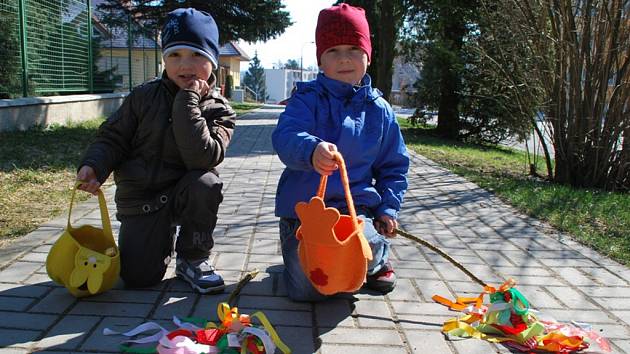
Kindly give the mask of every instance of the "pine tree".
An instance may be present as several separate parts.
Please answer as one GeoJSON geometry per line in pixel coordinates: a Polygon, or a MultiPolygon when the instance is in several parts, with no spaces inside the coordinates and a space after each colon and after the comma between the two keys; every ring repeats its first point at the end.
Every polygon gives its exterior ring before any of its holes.
{"type": "Polygon", "coordinates": [[[0,53],[2,53],[0,56],[0,99],[19,96],[22,94],[21,79],[20,45],[19,43],[17,18],[13,18],[4,14],[0,18],[0,53]]]}
{"type": "Polygon", "coordinates": [[[285,69],[288,69],[299,70],[301,66],[299,61],[294,59],[289,59],[284,66],[285,69]]]}
{"type": "Polygon", "coordinates": [[[250,63],[248,71],[246,73],[243,81],[244,85],[256,93],[257,97],[257,100],[262,101],[266,100],[266,88],[264,68],[262,67],[259,59],[256,52],[250,63]]]}
{"type": "Polygon", "coordinates": [[[210,13],[218,25],[220,42],[225,43],[232,40],[242,39],[248,42],[265,41],[276,37],[283,33],[292,23],[288,12],[284,10],[285,5],[279,0],[232,1],[216,0],[143,0],[130,1],[107,0],[97,7],[110,17],[103,20],[107,23],[125,25],[127,21],[127,13],[131,14],[135,20],[146,25],[161,26],[167,17],[167,13],[175,9],[183,7],[191,7],[210,13]]]}

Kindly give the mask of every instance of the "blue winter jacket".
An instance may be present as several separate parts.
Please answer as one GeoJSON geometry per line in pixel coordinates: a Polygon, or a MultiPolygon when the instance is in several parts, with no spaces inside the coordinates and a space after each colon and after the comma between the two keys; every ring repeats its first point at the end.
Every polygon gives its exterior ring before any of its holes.
{"type": "MultiPolygon", "coordinates": [[[[318,144],[323,141],[334,143],[344,158],[348,173],[353,200],[356,207],[367,207],[375,216],[388,215],[396,219],[408,185],[406,177],[409,165],[409,159],[400,130],[391,107],[382,96],[380,91],[371,87],[371,78],[366,73],[359,87],[328,78],[321,72],[314,81],[298,83],[296,91],[281,115],[272,136],[273,147],[286,167],[282,174],[277,189],[275,214],[280,217],[297,218],[294,208],[298,202],[310,200],[316,194],[321,176],[314,170],[311,160],[312,153],[318,144]]],[[[328,207],[345,208],[346,202],[338,170],[329,177],[324,201],[328,207]]]]}

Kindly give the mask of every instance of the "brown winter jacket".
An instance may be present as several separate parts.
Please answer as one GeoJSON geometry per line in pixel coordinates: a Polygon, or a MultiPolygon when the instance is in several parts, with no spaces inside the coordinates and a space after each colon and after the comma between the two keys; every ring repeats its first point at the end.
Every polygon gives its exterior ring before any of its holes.
{"type": "Polygon", "coordinates": [[[113,170],[117,187],[115,200],[120,214],[138,214],[157,210],[164,204],[169,192],[179,179],[189,170],[205,170],[215,172],[214,168],[223,160],[235,126],[235,114],[225,98],[213,91],[216,79],[213,74],[209,81],[211,93],[203,97],[191,90],[180,90],[174,82],[170,80],[164,71],[163,77],[146,83],[134,89],[126,98],[120,108],[100,126],[96,139],[88,148],[80,166],[87,165],[93,168],[99,180],[102,184],[113,170]]]}

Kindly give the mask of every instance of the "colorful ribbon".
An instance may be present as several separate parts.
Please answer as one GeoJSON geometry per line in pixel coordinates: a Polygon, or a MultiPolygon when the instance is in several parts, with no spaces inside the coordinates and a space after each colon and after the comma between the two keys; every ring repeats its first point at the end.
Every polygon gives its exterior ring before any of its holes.
{"type": "Polygon", "coordinates": [[[605,352],[610,352],[611,348],[608,341],[583,324],[575,325],[540,320],[534,315],[526,298],[514,287],[516,283],[513,279],[509,279],[497,289],[491,286],[484,286],[484,292],[475,298],[458,297],[453,301],[437,295],[432,296],[433,300],[454,310],[463,312],[467,315],[445,321],[442,330],[449,337],[475,338],[503,344],[524,352],[529,352],[533,350],[543,350],[551,352],[568,353],[588,348],[591,342],[596,343],[605,352]],[[483,301],[484,294],[489,294],[491,303],[484,306],[483,301]]]}
{"type": "Polygon", "coordinates": [[[277,347],[284,354],[290,354],[291,350],[282,341],[266,316],[261,312],[256,312],[252,315],[238,314],[238,307],[231,307],[226,303],[219,303],[217,311],[220,322],[219,326],[211,322],[198,319],[187,319],[183,321],[174,316],[173,321],[179,328],[170,332],[154,322],[144,323],[129,331],[121,333],[106,328],[102,331],[104,335],[122,335],[128,337],[133,337],[151,331],[157,331],[157,333],[138,339],[126,339],[121,346],[121,351],[132,353],[185,354],[270,354],[275,353],[277,347]],[[157,342],[157,347],[134,347],[129,344],[143,344],[157,342]],[[252,325],[252,319],[257,319],[261,326],[252,325]],[[195,324],[201,324],[205,327],[200,327],[195,324]]]}

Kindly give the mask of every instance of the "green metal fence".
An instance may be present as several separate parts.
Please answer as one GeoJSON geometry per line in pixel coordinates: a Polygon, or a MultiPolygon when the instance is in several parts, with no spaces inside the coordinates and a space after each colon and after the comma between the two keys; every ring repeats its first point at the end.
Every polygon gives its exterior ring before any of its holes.
{"type": "Polygon", "coordinates": [[[127,25],[111,26],[101,20],[106,17],[93,4],[96,0],[0,0],[0,98],[12,98],[24,96],[54,95],[84,93],[125,91],[160,74],[160,53],[157,43],[157,31],[152,28],[147,28],[127,17],[127,25]]]}

